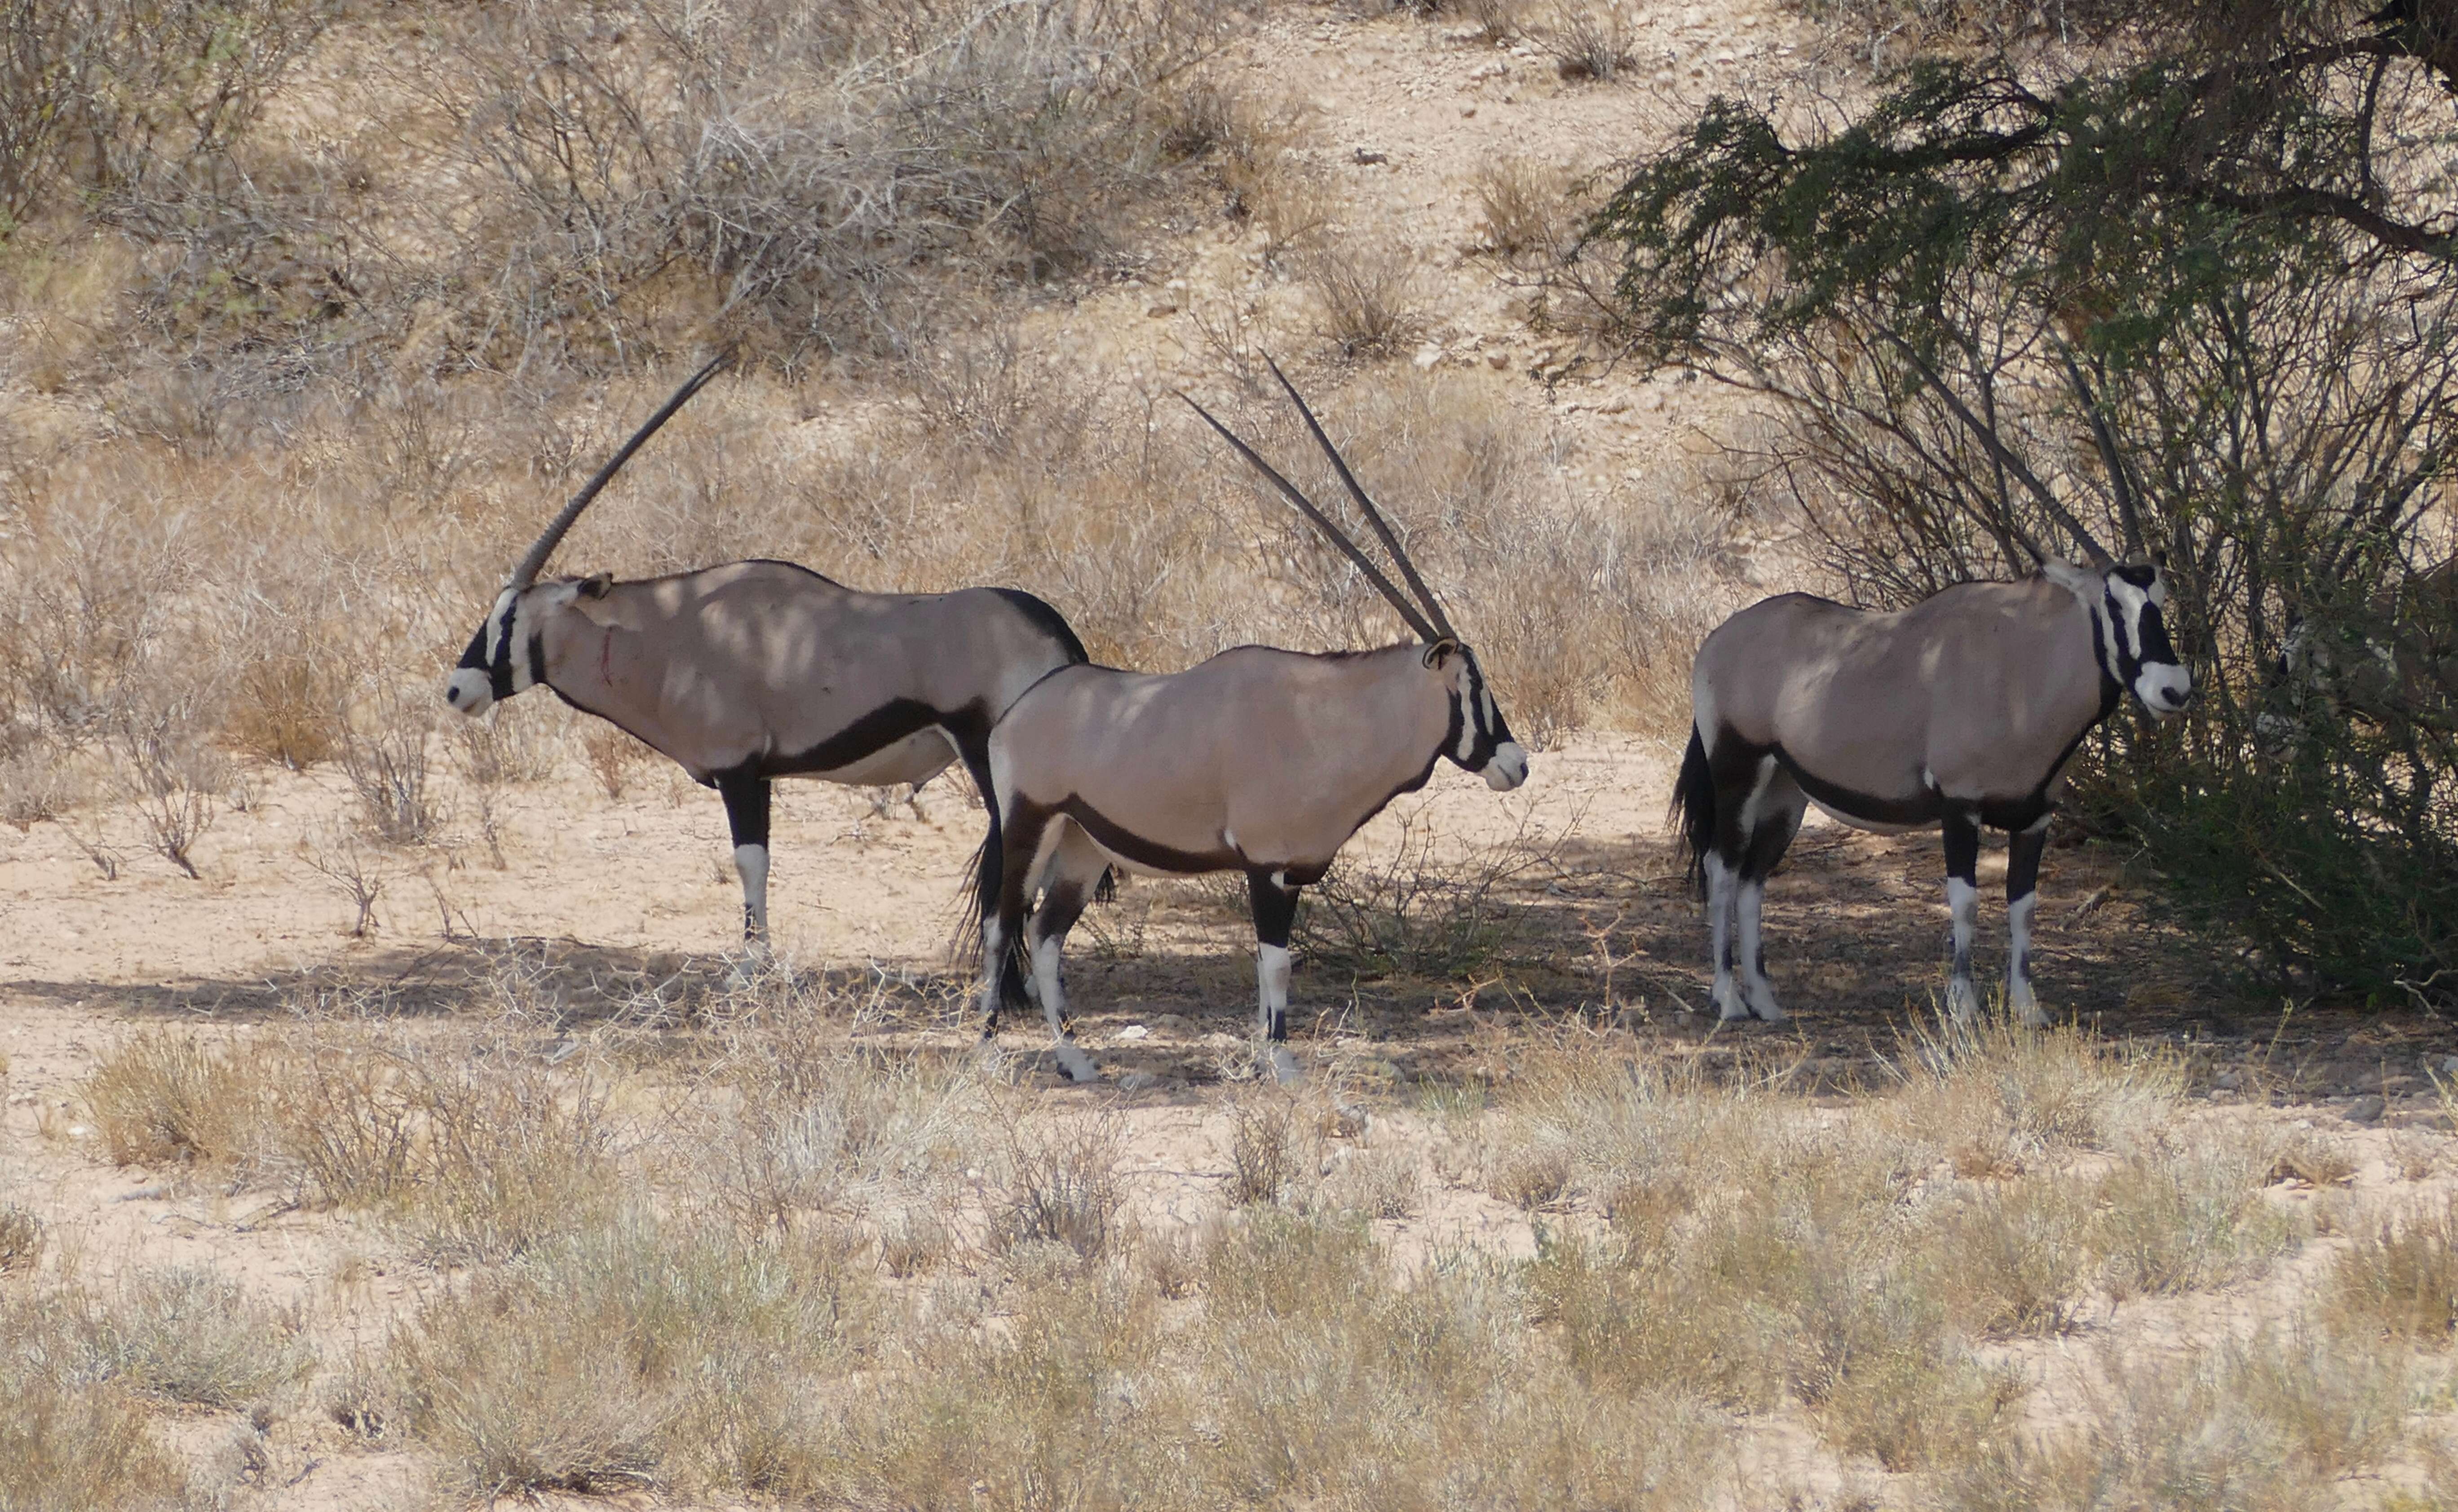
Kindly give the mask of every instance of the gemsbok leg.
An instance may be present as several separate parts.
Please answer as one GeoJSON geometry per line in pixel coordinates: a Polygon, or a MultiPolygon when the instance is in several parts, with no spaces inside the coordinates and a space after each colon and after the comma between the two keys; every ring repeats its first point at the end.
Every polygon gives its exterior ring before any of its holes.
{"type": "Polygon", "coordinates": [[[1807,804],[1804,795],[1771,752],[1747,762],[1734,780],[1719,780],[1715,801],[1719,818],[1730,814],[1730,822],[1719,822],[1717,848],[1705,860],[1716,978],[1712,998],[1721,1020],[1731,1021],[1754,1017],[1772,1023],[1787,1018],[1763,969],[1761,920],[1765,884],[1797,833],[1807,804]],[[1738,942],[1733,926],[1738,914],[1738,942]]]}
{"type": "Polygon", "coordinates": [[[772,783],[767,778],[739,771],[719,776],[716,781],[726,809],[735,860],[744,894],[744,941],[754,954],[765,954],[768,948],[767,885],[769,870],[769,837],[772,783]]]}
{"type": "Polygon", "coordinates": [[[1251,907],[1258,943],[1259,1030],[1268,1046],[1276,1078],[1285,1083],[1296,1079],[1300,1069],[1286,1044],[1286,1014],[1291,962],[1288,948],[1300,889],[1285,882],[1284,874],[1254,869],[1248,873],[1251,907]]]}
{"type": "MultiPolygon", "coordinates": [[[[1949,809],[1942,821],[1947,875],[1946,888],[1951,918],[1951,962],[1947,1005],[1955,1021],[1968,1021],[1976,1010],[1977,999],[1971,977],[1970,953],[1976,927],[1976,867],[1981,827],[1976,814],[1967,809],[1949,809]]],[[[2010,888],[2012,880],[2010,863],[2010,888]]]]}
{"type": "Polygon", "coordinates": [[[1061,815],[1034,815],[1012,807],[1002,818],[1002,845],[1008,861],[1027,858],[1020,866],[1002,863],[996,909],[983,921],[985,1039],[995,1034],[1007,976],[1012,971],[1011,943],[1022,934],[1031,967],[1031,993],[1038,998],[1052,1034],[1056,1061],[1072,1081],[1090,1082],[1099,1073],[1089,1056],[1074,1044],[1066,1018],[1059,968],[1064,941],[1097,888],[1109,862],[1083,829],[1061,815]]]}
{"type": "Polygon", "coordinates": [[[2008,978],[2008,1005],[2027,1027],[2046,1027],[2050,1019],[2038,1005],[2031,980],[2030,960],[2031,920],[2037,904],[2037,874],[2047,836],[2049,815],[2043,814],[2032,825],[2010,835],[2006,889],[2010,941],[2008,978]]]}

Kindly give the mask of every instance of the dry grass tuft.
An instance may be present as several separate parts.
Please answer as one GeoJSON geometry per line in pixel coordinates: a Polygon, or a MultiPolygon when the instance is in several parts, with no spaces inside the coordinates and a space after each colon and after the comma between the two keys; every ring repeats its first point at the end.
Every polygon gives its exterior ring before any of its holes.
{"type": "Polygon", "coordinates": [[[1563,78],[1612,82],[1635,64],[1634,50],[1638,36],[1632,15],[1615,0],[1556,0],[1540,37],[1545,52],[1554,59],[1557,72],[1563,78]]]}
{"type": "Polygon", "coordinates": [[[156,1030],[137,1033],[106,1053],[77,1091],[112,1160],[119,1165],[242,1167],[263,1154],[268,1090],[265,1067],[249,1047],[214,1048],[196,1037],[156,1030]]]}
{"type": "Polygon", "coordinates": [[[1315,249],[1302,259],[1302,277],[1314,292],[1321,313],[1321,333],[1344,359],[1387,359],[1400,356],[1422,339],[1428,326],[1419,307],[1414,266],[1406,257],[1385,248],[1369,248],[1342,243],[1315,249]]]}
{"type": "Polygon", "coordinates": [[[1909,1134],[1946,1146],[1960,1172],[1974,1175],[2021,1170],[2030,1161],[2075,1150],[2132,1151],[2172,1123],[2182,1103],[2185,1082],[2182,1064],[2166,1052],[2108,1046],[2072,1031],[2031,1032],[1995,1017],[1966,1025],[1932,1019],[1917,1026],[1895,1060],[1905,1091],[1894,1103],[1909,1134]]]}
{"type": "Polygon", "coordinates": [[[2183,1129],[2157,1149],[2126,1158],[2098,1183],[2098,1244],[2105,1256],[2103,1282],[2116,1298],[2207,1289],[2256,1272],[2302,1237],[2295,1216],[2262,1199],[2275,1157],[2250,1129],[2202,1127],[2183,1129]]]}
{"type": "Polygon", "coordinates": [[[2406,1438],[2405,1369],[2394,1357],[2268,1333],[2184,1362],[2105,1360],[2106,1385],[2085,1411],[2083,1424],[2044,1436],[2000,1435],[1938,1487],[1936,1504],[1947,1512],[2010,1512],[2015,1508],[2063,1512],[2120,1506],[2154,1506],[2184,1512],[2284,1512],[2329,1503],[2334,1481],[2346,1473],[2376,1466],[2406,1438]]]}
{"type": "Polygon", "coordinates": [[[302,1337],[303,1318],[296,1312],[268,1306],[216,1272],[198,1266],[163,1269],[142,1268],[121,1276],[113,1292],[91,1299],[86,1327],[91,1354],[99,1371],[144,1393],[211,1408],[246,1406],[301,1380],[314,1368],[314,1354],[302,1337]]]}
{"type": "Polygon", "coordinates": [[[407,1433],[436,1455],[439,1479],[450,1493],[479,1499],[565,1491],[602,1493],[710,1482],[745,1490],[795,1490],[792,1461],[825,1455],[823,1443],[795,1444],[816,1415],[815,1397],[846,1367],[847,1312],[860,1293],[842,1249],[793,1241],[750,1243],[723,1233],[682,1235],[636,1214],[538,1247],[517,1267],[481,1272],[466,1291],[443,1294],[393,1336],[385,1382],[407,1433]]]}
{"type": "Polygon", "coordinates": [[[1312,1187],[1323,1154],[1317,1122],[1306,1115],[1298,1098],[1272,1088],[1260,1088],[1231,1102],[1231,1179],[1225,1193],[1230,1206],[1269,1205],[1296,1201],[1312,1187]]]}
{"type": "Polygon", "coordinates": [[[2091,1285],[2096,1240],[2094,1192],[2075,1179],[2049,1176],[1982,1189],[1939,1218],[1929,1258],[1930,1279],[1957,1325],[1982,1337],[2000,1338],[2065,1334],[2073,1328],[2091,1285]]]}
{"type": "Polygon", "coordinates": [[[1480,164],[1471,179],[1489,249],[1510,260],[1551,259],[1562,247],[1571,229],[1571,198],[1566,175],[1551,165],[1517,156],[1494,156],[1480,164]]]}
{"type": "Polygon", "coordinates": [[[2368,1232],[2360,1232],[2332,1268],[2323,1303],[2323,1315],[2343,1337],[2379,1336],[2430,1348],[2445,1348],[2458,1332],[2458,1201],[2398,1219],[2385,1218],[2368,1232]]]}
{"type": "Polygon", "coordinates": [[[1119,1237],[1124,1193],[1115,1170],[1124,1153],[1122,1129],[1108,1117],[1097,1118],[1046,1129],[1019,1124],[1011,1137],[1009,1178],[998,1200],[991,1235],[993,1249],[1002,1252],[1027,1244],[1044,1243],[1063,1246],[1084,1261],[1099,1259],[1119,1237]]]}
{"type": "Polygon", "coordinates": [[[155,1439],[143,1410],[121,1383],[96,1377],[76,1332],[81,1321],[73,1296],[0,1288],[0,1506],[31,1512],[75,1512],[105,1507],[140,1512],[189,1506],[187,1480],[177,1459],[155,1439]]]}

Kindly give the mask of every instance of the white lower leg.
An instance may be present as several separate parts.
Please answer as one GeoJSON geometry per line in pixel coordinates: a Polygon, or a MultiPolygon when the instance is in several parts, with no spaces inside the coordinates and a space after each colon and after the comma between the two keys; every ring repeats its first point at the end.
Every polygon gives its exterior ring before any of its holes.
{"type": "Polygon", "coordinates": [[[1065,1027],[1063,996],[1059,979],[1060,942],[1052,938],[1036,942],[1031,948],[1032,975],[1048,1025],[1052,1033],[1058,1064],[1073,1081],[1084,1082],[1096,1079],[1098,1073],[1089,1056],[1073,1042],[1065,1027]]]}
{"type": "Polygon", "coordinates": [[[1711,999],[1721,1020],[1727,1021],[1750,1017],[1751,1010],[1736,989],[1731,960],[1734,875],[1719,858],[1711,855],[1705,860],[1714,978],[1711,999]]]}
{"type": "Polygon", "coordinates": [[[1750,1010],[1762,1021],[1779,1022],[1786,1018],[1763,971],[1761,957],[1761,910],[1764,889],[1763,880],[1744,880],[1739,885],[1738,900],[1739,961],[1743,995],[1750,1010]]]}
{"type": "Polygon", "coordinates": [[[733,857],[744,891],[745,942],[756,951],[764,951],[768,943],[767,886],[769,872],[769,856],[767,846],[760,844],[745,844],[735,847],[733,857]]]}
{"type": "Polygon", "coordinates": [[[2031,892],[2009,903],[2010,954],[2008,992],[2009,1006],[2017,1013],[2025,1026],[2045,1027],[2049,1018],[2038,1005],[2031,980],[2029,959],[2032,919],[2037,903],[2038,893],[2031,892]]]}
{"type": "Polygon", "coordinates": [[[1263,942],[1258,946],[1259,1031],[1267,1044],[1275,1074],[1282,1083],[1295,1079],[1299,1072],[1295,1058],[1284,1042],[1291,963],[1286,947],[1263,942]]]}
{"type": "Polygon", "coordinates": [[[1975,931],[1977,890],[1973,883],[1950,876],[1946,882],[1951,916],[1952,960],[1948,996],[1948,1010],[1957,1020],[1968,1019],[1976,1011],[1977,999],[1970,973],[1970,952],[1975,931]]]}

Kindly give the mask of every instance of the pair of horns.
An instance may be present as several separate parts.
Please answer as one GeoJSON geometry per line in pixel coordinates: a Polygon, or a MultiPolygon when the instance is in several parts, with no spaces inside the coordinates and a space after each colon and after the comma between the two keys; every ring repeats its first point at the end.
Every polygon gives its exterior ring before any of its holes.
{"type": "Polygon", "coordinates": [[[1441,606],[1407,558],[1392,529],[1358,482],[1296,388],[1269,357],[1266,365],[1285,391],[1418,601],[1414,605],[1311,500],[1193,398],[1181,392],[1179,397],[1236,450],[1276,486],[1280,492],[1364,573],[1418,636],[1428,643],[1458,638],[1441,606]]]}
{"type": "Polygon", "coordinates": [[[631,456],[713,377],[730,362],[733,354],[730,348],[716,357],[678,388],[669,401],[634,433],[628,442],[592,477],[552,520],[514,569],[506,588],[513,591],[530,586],[580,513],[631,456]]]}
{"type": "MultiPolygon", "coordinates": [[[[1976,417],[1909,342],[1891,329],[1881,326],[1878,333],[1890,342],[2001,466],[2032,494],[2047,516],[2070,535],[2094,569],[2103,571],[2117,564],[2054,494],[1999,438],[1993,426],[1976,417]]],[[[2092,426],[2094,441],[2108,472],[2129,558],[2140,556],[2144,545],[2137,505],[2107,418],[2071,350],[2060,345],[2058,357],[2092,426]]],[[[2038,561],[2047,561],[2049,553],[2010,519],[2008,525],[2023,547],[2038,561]]]]}

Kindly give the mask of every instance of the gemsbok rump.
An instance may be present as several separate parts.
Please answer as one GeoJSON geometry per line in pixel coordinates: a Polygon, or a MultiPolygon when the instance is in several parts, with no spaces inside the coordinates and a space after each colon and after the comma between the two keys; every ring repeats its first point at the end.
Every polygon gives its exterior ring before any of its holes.
{"type": "MultiPolygon", "coordinates": [[[[581,511],[626,460],[726,362],[721,356],[692,378],[561,510],[517,566],[448,682],[447,702],[469,715],[541,683],[573,707],[606,719],[673,759],[723,798],[744,899],[745,942],[766,948],[771,779],[798,776],[854,785],[922,784],[960,758],[985,796],[989,793],[988,741],[991,726],[1018,694],[1053,669],[1086,661],[1086,651],[1062,616],[1043,600],[1013,589],[977,588],[941,594],[875,594],[852,590],[794,563],[751,559],[650,580],[618,582],[606,575],[536,582],[541,568],[581,511]]],[[[981,888],[998,848],[998,812],[990,810],[981,888]]]]}
{"type": "Polygon", "coordinates": [[[1163,877],[1239,871],[1246,878],[1258,947],[1259,1019],[1281,1077],[1296,1074],[1285,1042],[1290,937],[1300,888],[1321,880],[1348,838],[1397,796],[1420,789],[1446,756],[1502,792],[1523,783],[1529,768],[1478,664],[1305,404],[1276,366],[1273,370],[1416,598],[1412,604],[1305,495],[1192,399],[1190,405],[1362,570],[1418,638],[1381,650],[1314,654],[1257,646],[1233,648],[1181,673],[1157,676],[1084,664],[1052,673],[1023,695],[991,731],[990,786],[999,806],[997,886],[983,887],[982,955],[985,1037],[995,1032],[1002,1004],[1020,1008],[1027,997],[1016,944],[1021,939],[1061,1066],[1078,1081],[1097,1073],[1069,1034],[1059,973],[1063,942],[1107,867],[1163,877]]]}
{"type": "Polygon", "coordinates": [[[1977,1007],[1970,964],[1981,826],[2009,833],[2007,1005],[2031,1027],[2048,1023],[2031,985],[2029,956],[2038,864],[2069,759],[2084,736],[2131,694],[2156,718],[2183,709],[2193,688],[2163,621],[2168,590],[2161,562],[2140,556],[2140,527],[2122,465],[2095,411],[2093,416],[2133,560],[2117,562],[2026,474],[2047,507],[2090,556],[2088,569],[2052,558],[2027,540],[2040,570],[2026,581],[1961,583],[1898,613],[1864,611],[1800,592],[1770,598],[1734,614],[1708,636],[1693,664],[1694,726],[1671,804],[1694,879],[1707,897],[1714,974],[1712,999],[1721,1019],[1784,1019],[1761,963],[1760,916],[1764,886],[1812,802],[1841,822],[1882,834],[1942,826],[1953,943],[1948,1006],[1959,1020],[1977,1007]]]}

